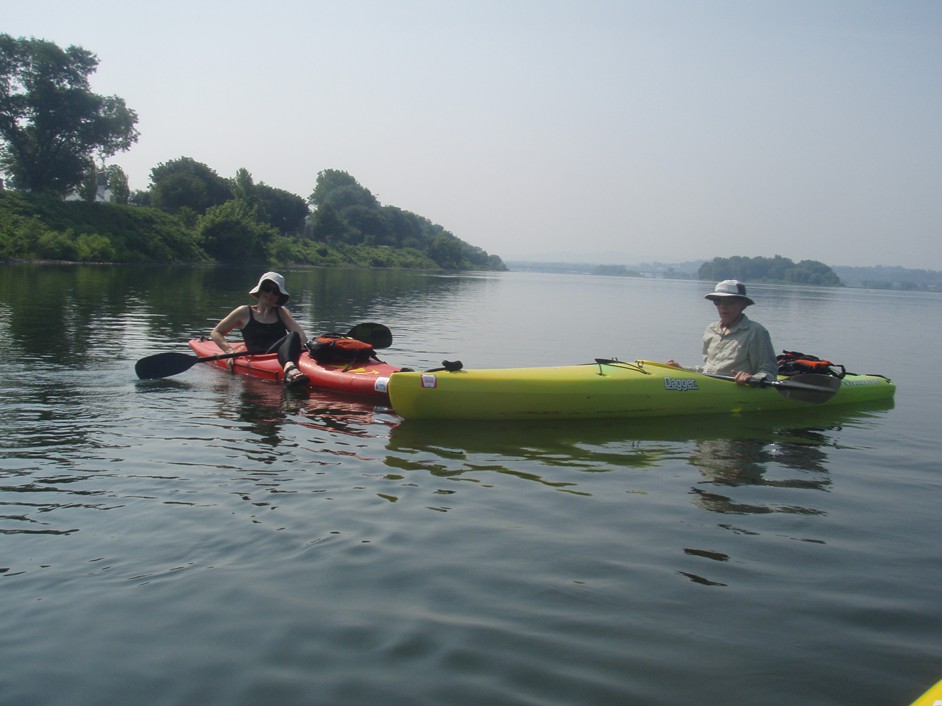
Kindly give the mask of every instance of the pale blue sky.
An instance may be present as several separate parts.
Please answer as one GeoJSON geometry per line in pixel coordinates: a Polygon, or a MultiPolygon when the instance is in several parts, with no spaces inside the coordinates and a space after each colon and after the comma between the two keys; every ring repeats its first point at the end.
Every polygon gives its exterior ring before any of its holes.
{"type": "Polygon", "coordinates": [[[147,188],[152,166],[182,156],[193,157],[229,178],[243,166],[259,181],[308,197],[322,168],[345,169],[386,203],[427,216],[464,240],[508,259],[581,259],[628,264],[745,255],[817,259],[833,265],[898,265],[942,270],[942,4],[936,0],[713,0],[440,0],[168,1],[158,2],[3,2],[1,32],[83,46],[101,59],[92,90],[121,96],[139,115],[140,141],[110,161],[127,170],[133,190],[147,188]]]}

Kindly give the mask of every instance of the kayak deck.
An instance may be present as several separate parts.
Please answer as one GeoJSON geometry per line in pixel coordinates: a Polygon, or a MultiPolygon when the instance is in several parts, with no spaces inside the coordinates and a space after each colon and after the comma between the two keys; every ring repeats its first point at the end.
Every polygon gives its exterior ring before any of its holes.
{"type": "MultiPolygon", "coordinates": [[[[388,399],[387,387],[390,375],[399,369],[377,359],[349,364],[323,364],[314,360],[308,352],[304,350],[298,363],[299,369],[310,379],[312,387],[348,394],[388,399]]],[[[233,372],[275,381],[283,381],[283,371],[275,353],[232,358],[233,372]]],[[[192,339],[187,344],[200,357],[219,355],[221,351],[211,339],[192,339]]],[[[208,362],[218,368],[227,369],[226,359],[208,362]]]]}
{"type": "Polygon", "coordinates": [[[534,368],[518,368],[423,372],[396,372],[389,379],[389,395],[394,410],[405,419],[478,419],[629,418],[714,414],[735,414],[807,408],[809,404],[831,406],[891,399],[896,387],[889,379],[876,375],[846,375],[837,392],[822,395],[820,403],[797,400],[772,387],[745,386],[657,362],[640,360],[634,362],[600,361],[590,364],[534,368]]]}

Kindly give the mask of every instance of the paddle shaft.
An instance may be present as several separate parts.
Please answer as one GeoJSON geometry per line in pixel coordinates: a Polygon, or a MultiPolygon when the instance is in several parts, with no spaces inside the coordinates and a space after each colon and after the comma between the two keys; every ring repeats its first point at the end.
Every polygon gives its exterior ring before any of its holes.
{"type": "MultiPolygon", "coordinates": [[[[789,380],[768,380],[760,378],[750,379],[747,384],[758,387],[772,387],[787,397],[807,402],[818,403],[826,402],[837,393],[841,383],[840,379],[832,376],[813,374],[800,374],[789,380]]],[[[735,382],[735,378],[730,376],[716,375],[708,375],[708,377],[735,382]]]]}
{"type": "MultiPolygon", "coordinates": [[[[773,381],[761,378],[752,378],[746,384],[758,387],[773,387],[783,389],[799,389],[809,391],[813,391],[832,392],[831,386],[823,384],[819,385],[802,382],[787,380],[777,380],[773,381]]],[[[732,376],[728,376],[703,373],[708,377],[735,382],[736,378],[732,376]]],[[[832,378],[829,376],[820,375],[815,377],[837,380],[839,384],[838,378],[832,378]]]]}
{"type": "Polygon", "coordinates": [[[252,355],[258,355],[275,354],[265,351],[250,351],[246,350],[237,352],[201,357],[197,357],[193,359],[191,366],[197,363],[208,362],[252,355]]]}
{"type": "Polygon", "coordinates": [[[210,356],[201,357],[175,352],[170,352],[152,355],[139,360],[135,366],[135,372],[140,379],[157,379],[172,376],[186,371],[198,363],[245,356],[263,354],[263,351],[241,351],[210,356]]]}

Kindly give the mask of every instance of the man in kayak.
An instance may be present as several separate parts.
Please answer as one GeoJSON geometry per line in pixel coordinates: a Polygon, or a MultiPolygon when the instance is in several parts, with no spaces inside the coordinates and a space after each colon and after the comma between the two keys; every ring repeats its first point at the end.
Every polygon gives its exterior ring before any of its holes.
{"type": "MultiPolygon", "coordinates": [[[[289,297],[283,276],[275,272],[265,272],[257,284],[249,293],[258,300],[258,304],[238,306],[212,329],[211,338],[224,353],[236,352],[224,337],[235,328],[240,328],[246,350],[265,352],[277,348],[278,360],[283,367],[285,386],[291,386],[309,383],[309,378],[300,371],[297,365],[307,338],[303,330],[284,306],[289,297]]],[[[233,361],[229,359],[230,371],[233,361]]]]}
{"type": "MultiPolygon", "coordinates": [[[[719,315],[719,320],[708,325],[703,336],[704,365],[691,368],[704,374],[733,376],[737,384],[747,384],[753,379],[775,380],[777,376],[777,362],[770,335],[764,327],[746,316],[744,310],[755,302],[747,296],[745,285],[737,280],[725,280],[718,283],[713,292],[704,296],[715,304],[719,315]]],[[[668,360],[668,364],[683,368],[675,360],[668,360]]]]}

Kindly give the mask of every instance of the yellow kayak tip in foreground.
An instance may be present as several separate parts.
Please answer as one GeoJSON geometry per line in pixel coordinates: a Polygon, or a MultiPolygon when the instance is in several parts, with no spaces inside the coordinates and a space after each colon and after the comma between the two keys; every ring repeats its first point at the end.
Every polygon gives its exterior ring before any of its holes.
{"type": "Polygon", "coordinates": [[[912,703],[911,706],[942,706],[942,679],[912,703]]]}

